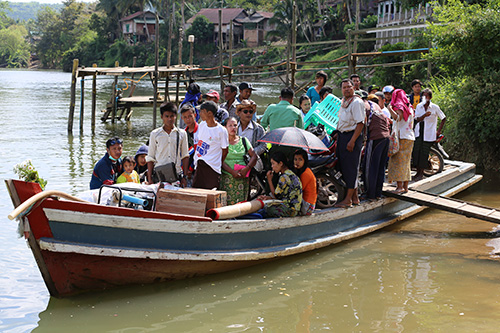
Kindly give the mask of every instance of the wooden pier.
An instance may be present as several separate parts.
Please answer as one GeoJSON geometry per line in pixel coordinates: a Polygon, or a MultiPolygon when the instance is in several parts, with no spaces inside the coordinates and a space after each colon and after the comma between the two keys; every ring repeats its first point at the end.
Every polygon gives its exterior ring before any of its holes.
{"type": "Polygon", "coordinates": [[[156,70],[155,66],[135,67],[121,67],[116,64],[116,67],[107,68],[103,67],[79,67],[77,58],[73,64],[70,107],[68,121],[68,132],[72,133],[75,106],[77,78],[81,78],[80,122],[80,130],[83,130],[84,108],[84,81],[86,77],[92,77],[92,132],[95,128],[96,108],[96,98],[97,94],[96,85],[97,76],[113,76],[112,93],[101,118],[102,122],[106,122],[109,118],[113,124],[117,120],[124,119],[129,120],[132,114],[132,107],[148,107],[153,106],[153,127],[156,127],[156,105],[165,101],[172,101],[179,103],[183,99],[187,89],[188,83],[193,71],[199,70],[198,66],[178,65],[168,66],[161,66],[156,70]],[[152,96],[133,96],[138,80],[134,80],[136,75],[141,75],[141,79],[145,77],[151,80],[152,86],[154,91],[152,96]],[[117,87],[120,76],[125,79],[128,85],[128,89],[122,92],[117,87]],[[155,72],[159,73],[156,81],[155,79],[155,72]],[[128,93],[128,96],[123,96],[122,93],[128,93]]]}
{"type": "Polygon", "coordinates": [[[386,196],[413,203],[419,205],[442,210],[465,216],[483,220],[500,225],[500,209],[489,207],[452,198],[417,190],[409,189],[407,193],[401,194],[396,194],[386,188],[382,193],[386,196]]]}

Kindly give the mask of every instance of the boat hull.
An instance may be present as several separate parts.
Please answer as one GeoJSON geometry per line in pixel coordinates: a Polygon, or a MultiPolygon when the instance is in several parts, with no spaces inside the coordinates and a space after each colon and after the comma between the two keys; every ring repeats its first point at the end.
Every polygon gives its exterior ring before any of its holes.
{"type": "MultiPolygon", "coordinates": [[[[259,220],[212,221],[207,218],[141,211],[50,199],[45,200],[27,216],[31,230],[30,244],[50,293],[54,296],[67,296],[83,291],[102,289],[125,285],[153,283],[227,271],[261,263],[277,258],[306,252],[367,234],[402,220],[421,211],[425,208],[391,198],[385,198],[375,202],[366,202],[359,206],[349,209],[328,209],[306,217],[259,220]]],[[[413,185],[416,189],[451,196],[479,181],[481,177],[475,175],[475,165],[455,162],[455,166],[438,175],[413,185]]],[[[38,190],[29,183],[11,181],[10,190],[15,205],[31,196],[38,190]]]]}

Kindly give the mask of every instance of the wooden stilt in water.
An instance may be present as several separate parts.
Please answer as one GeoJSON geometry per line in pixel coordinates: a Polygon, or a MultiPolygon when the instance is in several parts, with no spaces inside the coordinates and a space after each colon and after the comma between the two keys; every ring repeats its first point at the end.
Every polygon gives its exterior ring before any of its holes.
{"type": "Polygon", "coordinates": [[[84,96],[85,84],[85,80],[83,76],[81,79],[81,91],[80,108],[80,112],[79,127],[81,133],[83,131],[84,113],[84,96]]]}
{"type": "Polygon", "coordinates": [[[79,61],[78,59],[74,59],[73,62],[72,74],[71,91],[70,104],[68,122],[68,133],[70,134],[72,133],[74,116],[75,105],[76,91],[76,82],[77,76],[76,78],[79,61]]]}
{"type": "Polygon", "coordinates": [[[97,93],[96,89],[96,83],[97,73],[94,73],[92,79],[92,108],[91,127],[92,133],[95,133],[96,113],[96,97],[97,93]]]}

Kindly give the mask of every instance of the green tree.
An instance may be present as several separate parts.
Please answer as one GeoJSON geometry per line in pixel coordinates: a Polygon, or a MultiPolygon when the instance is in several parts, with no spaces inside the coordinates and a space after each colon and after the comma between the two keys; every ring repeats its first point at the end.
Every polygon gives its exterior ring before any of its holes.
{"type": "Polygon", "coordinates": [[[500,169],[500,115],[497,102],[500,97],[500,33],[499,1],[492,0],[480,5],[476,4],[470,5],[454,0],[450,0],[444,5],[436,5],[434,10],[436,22],[430,25],[429,34],[435,46],[429,56],[433,63],[440,69],[441,77],[434,78],[431,83],[434,91],[433,101],[441,106],[449,118],[445,131],[448,139],[446,147],[454,158],[469,160],[484,168],[500,169]]]}
{"type": "Polygon", "coordinates": [[[7,28],[0,30],[0,64],[7,64],[8,67],[25,67],[29,64],[30,56],[29,46],[25,39],[27,32],[23,26],[19,25],[12,25],[7,28]]]}
{"type": "Polygon", "coordinates": [[[212,40],[214,29],[214,24],[209,21],[205,16],[201,15],[196,17],[191,26],[186,30],[186,36],[191,34],[195,36],[197,40],[204,43],[211,42],[212,40]]]}

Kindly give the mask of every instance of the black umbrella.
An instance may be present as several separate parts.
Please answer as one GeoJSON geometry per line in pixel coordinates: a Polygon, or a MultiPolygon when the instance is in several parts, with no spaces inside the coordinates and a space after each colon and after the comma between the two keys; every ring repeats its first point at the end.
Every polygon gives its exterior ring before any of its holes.
{"type": "Polygon", "coordinates": [[[299,147],[308,150],[314,150],[327,151],[328,149],[324,143],[315,135],[305,130],[299,128],[293,127],[285,127],[272,130],[266,134],[258,141],[268,143],[284,146],[299,147]]]}

